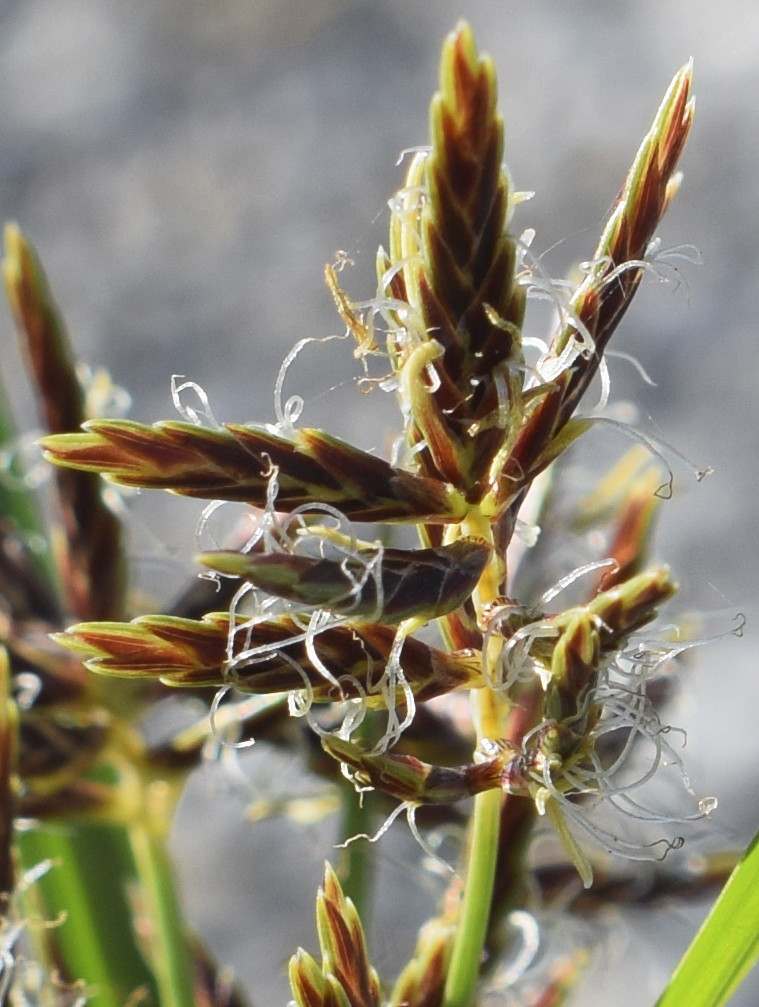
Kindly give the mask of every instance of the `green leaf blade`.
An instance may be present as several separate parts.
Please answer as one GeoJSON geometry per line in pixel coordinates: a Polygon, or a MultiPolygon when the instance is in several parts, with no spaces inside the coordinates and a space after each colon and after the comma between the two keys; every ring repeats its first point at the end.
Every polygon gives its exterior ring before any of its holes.
{"type": "Polygon", "coordinates": [[[70,822],[56,826],[46,825],[21,834],[18,846],[22,869],[29,869],[49,858],[57,863],[37,884],[48,920],[60,918],[61,924],[47,931],[46,938],[51,945],[52,958],[58,962],[65,982],[84,981],[89,992],[88,1001],[94,1007],[120,1007],[139,989],[147,990],[151,1003],[159,1004],[158,989],[140,950],[135,934],[133,910],[129,902],[128,888],[136,879],[134,863],[129,849],[127,833],[122,826],[70,822]]]}
{"type": "Polygon", "coordinates": [[[752,841],[740,863],[736,867],[670,980],[656,1007],[720,1007],[726,1003],[759,957],[759,831],[752,841]]]}

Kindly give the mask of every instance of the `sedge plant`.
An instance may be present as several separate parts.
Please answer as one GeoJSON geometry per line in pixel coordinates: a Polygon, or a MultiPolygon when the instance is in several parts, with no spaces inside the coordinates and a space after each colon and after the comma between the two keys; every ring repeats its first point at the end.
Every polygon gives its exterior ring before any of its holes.
{"type": "MultiPolygon", "coordinates": [[[[521,201],[504,166],[504,134],[492,61],[478,53],[470,27],[461,23],[444,42],[427,146],[413,154],[403,186],[391,201],[389,244],[377,253],[377,287],[369,299],[355,303],[340,286],[342,261],[325,274],[365,387],[397,395],[399,432],[388,460],[298,422],[298,408],[277,398],[274,423],[217,425],[208,411],[150,425],[103,416],[102,401],[116,401],[102,373],[83,386],[61,317],[35,253],[15,224],[6,228],[5,284],[46,430],[42,448],[55,468],[53,525],[45,521],[21,475],[2,489],[0,588],[4,597],[0,873],[5,900],[2,995],[48,1003],[207,1005],[243,1003],[242,994],[186,929],[165,845],[176,800],[206,741],[234,726],[244,741],[258,732],[309,754],[310,767],[340,788],[345,850],[327,870],[315,903],[321,960],[299,948],[289,963],[296,1007],[466,1007],[515,990],[531,963],[502,971],[514,953],[514,923],[528,933],[534,911],[582,911],[625,897],[617,863],[652,862],[651,891],[689,894],[726,877],[724,862],[709,863],[697,880],[668,869],[663,856],[684,842],[671,825],[707,817],[717,802],[694,795],[660,711],[672,688],[672,666],[687,644],[674,627],[653,625],[677,589],[669,568],[648,564],[654,525],[670,481],[657,444],[631,427],[624,430],[638,441],[586,496],[566,507],[560,478],[566,451],[609,418],[606,349],[646,272],[657,269],[659,224],[681,181],[677,166],[693,119],[690,63],[677,72],[634,159],[591,258],[574,284],[551,279],[514,223],[521,201]],[[232,533],[229,546],[197,556],[206,573],[166,612],[133,616],[120,523],[104,499],[102,475],[112,483],[246,505],[256,530],[232,533]],[[432,822],[454,824],[464,838],[445,864],[450,879],[437,916],[423,926],[415,952],[394,982],[372,969],[360,917],[369,911],[374,842],[400,813],[428,855],[441,861],[427,830],[432,822]],[[139,728],[146,711],[178,689],[206,698],[208,713],[194,725],[152,746],[139,728]],[[675,814],[648,801],[645,787],[666,763],[679,775],[689,808],[675,814]],[[544,340],[524,335],[525,310],[533,297],[553,302],[556,324],[544,340]],[[586,544],[583,560],[554,575],[545,548],[569,534],[586,544]],[[550,865],[534,859],[535,835],[555,837],[550,865]],[[587,401],[590,387],[601,389],[598,407],[587,401]]],[[[521,1002],[558,1005],[577,983],[584,961],[577,955],[548,961],[521,1002]]]]}

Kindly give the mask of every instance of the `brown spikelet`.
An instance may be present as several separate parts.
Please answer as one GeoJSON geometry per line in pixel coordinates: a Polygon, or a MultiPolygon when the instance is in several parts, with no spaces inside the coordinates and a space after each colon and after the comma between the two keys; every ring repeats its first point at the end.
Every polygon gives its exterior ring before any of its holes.
{"type": "Polygon", "coordinates": [[[332,998],[329,984],[315,960],[304,949],[299,948],[290,960],[288,970],[290,985],[296,1004],[300,1007],[328,1007],[332,998]]]}
{"type": "Polygon", "coordinates": [[[451,804],[481,792],[518,782],[509,771],[512,752],[507,745],[493,757],[474,764],[452,767],[430,765],[411,755],[389,753],[373,754],[352,743],[331,735],[322,738],[322,748],[335,759],[355,770],[361,781],[401,801],[413,804],[451,804]]]}
{"type": "Polygon", "coordinates": [[[606,590],[625,582],[640,571],[645,561],[653,535],[653,530],[661,500],[643,485],[642,492],[630,496],[620,514],[608,552],[610,558],[615,561],[617,567],[600,578],[599,589],[606,590]]]}
{"type": "Polygon", "coordinates": [[[602,572],[597,583],[597,591],[607,590],[628,580],[642,571],[649,554],[659,510],[668,486],[663,486],[659,466],[643,446],[637,445],[629,450],[597,485],[592,493],[579,502],[577,515],[573,523],[574,529],[583,530],[605,522],[610,526],[610,543],[606,551],[608,557],[614,564],[602,572]]]}
{"type": "MultiPolygon", "coordinates": [[[[669,746],[648,681],[677,648],[638,632],[676,590],[667,568],[642,571],[656,503],[655,473],[634,460],[613,473],[585,509],[586,530],[601,523],[608,537],[586,536],[577,568],[541,595],[543,557],[562,565],[572,553],[554,545],[564,501],[521,507],[533,480],[599,419],[579,409],[644,273],[657,259],[656,229],[679,184],[675,170],[691,125],[690,65],[678,72],[633,163],[582,282],[565,296],[509,226],[520,194],[510,191],[493,60],[477,51],[470,26],[461,22],[443,43],[438,89],[430,108],[430,143],[413,155],[403,189],[392,199],[389,250],[377,253],[378,287],[374,298],[353,305],[337,281],[346,257],[326,269],[325,280],[365,371],[360,383],[398,392],[402,430],[391,463],[280,413],[278,425],[193,424],[90,420],[62,319],[34,251],[13,224],[6,231],[5,282],[47,429],[43,447],[54,463],[65,532],[61,606],[47,596],[19,533],[45,522],[0,519],[0,901],[13,911],[13,816],[60,818],[61,888],[80,934],[47,954],[65,980],[77,978],[76,956],[96,974],[65,994],[105,994],[137,1007],[149,987],[113,982],[135,935],[163,1007],[245,1007],[241,996],[185,931],[162,844],[182,772],[197,760],[202,744],[242,725],[241,735],[304,750],[310,768],[330,781],[330,794],[292,791],[273,760],[254,817],[283,812],[303,820],[341,801],[343,835],[359,839],[375,831],[374,811],[389,797],[402,803],[375,835],[378,840],[402,810],[420,847],[431,852],[413,818],[470,824],[439,919],[429,922],[384,1007],[471,1007],[478,997],[510,996],[499,973],[511,954],[502,922],[529,902],[529,841],[538,815],[551,827],[586,888],[594,878],[583,840],[593,837],[604,850],[646,859],[683,841],[639,841],[612,820],[627,812],[642,830],[676,816],[649,811],[629,795],[676,755],[669,746]],[[256,508],[257,534],[249,537],[249,512],[226,547],[198,558],[226,579],[216,595],[196,585],[171,610],[121,623],[119,526],[101,504],[101,475],[115,482],[256,508]],[[172,732],[173,712],[185,716],[175,694],[152,728],[142,717],[166,686],[252,693],[219,708],[202,706],[179,735],[172,732]],[[522,335],[527,293],[552,295],[560,319],[546,343],[522,335]],[[398,549],[389,529],[367,533],[349,522],[414,523],[420,547],[398,549]],[[107,939],[123,893],[128,860],[135,906],[116,940],[107,939]],[[52,657],[39,636],[67,624],[66,610],[85,620],[52,637],[69,650],[52,657]],[[575,581],[586,585],[585,602],[555,601],[575,581]],[[118,826],[91,848],[87,833],[96,821],[118,826]],[[87,671],[141,682],[89,681],[87,671]],[[552,533],[532,550],[539,524],[552,533]],[[470,691],[464,710],[453,690],[470,691]],[[448,807],[472,797],[473,809],[448,807]]],[[[340,880],[328,864],[315,902],[321,960],[299,948],[289,964],[295,1007],[380,1007],[381,993],[357,908],[371,895],[371,850],[346,843],[340,880]]],[[[562,1002],[586,962],[583,950],[539,960],[532,1007],[562,1002]]],[[[0,958],[0,990],[28,981],[8,953],[0,958]]],[[[717,802],[705,797],[689,820],[707,816],[717,802]]]]}
{"type": "Polygon", "coordinates": [[[547,619],[554,632],[548,637],[534,639],[530,648],[531,655],[550,666],[554,656],[558,663],[551,672],[561,680],[565,677],[561,668],[562,656],[566,646],[568,660],[578,659],[589,666],[597,666],[599,657],[622,647],[630,635],[656,618],[659,608],[676,593],[677,587],[667,568],[653,568],[596,595],[584,605],[573,607],[547,619]],[[592,634],[595,642],[590,643],[585,634],[592,634]]]}
{"type": "Polygon", "coordinates": [[[692,124],[695,103],[690,96],[692,66],[689,62],[675,75],[649,131],[641,145],[596,249],[591,270],[570,301],[569,319],[558,331],[551,344],[551,358],[557,360],[580,333],[593,344],[559,374],[547,392],[533,407],[501,475],[501,495],[505,502],[519,497],[519,492],[560,452],[550,449],[551,442],[560,437],[598,369],[604,350],[631,302],[644,272],[643,262],[656,229],[679,185],[675,169],[692,124]]]}
{"type": "Polygon", "coordinates": [[[325,864],[324,886],[318,891],[316,906],[317,929],[322,950],[322,973],[333,975],[345,993],[350,1007],[380,1007],[380,993],[377,975],[369,960],[362,925],[352,901],[344,896],[338,877],[329,864],[325,864]]]}
{"type": "MultiPolygon", "coordinates": [[[[86,419],[84,393],[76,375],[75,362],[66,327],[34,248],[14,223],[5,228],[5,254],[3,270],[6,292],[43,422],[50,434],[65,434],[75,432],[86,419]]],[[[100,479],[95,474],[58,470],[56,482],[64,533],[58,558],[69,610],[80,618],[114,618],[120,615],[124,585],[124,567],[120,522],[102,501],[100,479]]]]}
{"type": "Polygon", "coordinates": [[[150,426],[126,420],[104,420],[85,423],[83,433],[45,438],[42,443],[48,458],[58,465],[105,474],[117,484],[167,489],[184,496],[241,501],[264,508],[272,474],[276,472],[278,489],[276,507],[284,512],[316,501],[333,505],[355,521],[407,521],[450,522],[459,520],[465,511],[465,502],[451,486],[397,469],[378,458],[316,430],[297,430],[292,441],[259,429],[230,425],[218,431],[178,422],[163,422],[150,426]]]}
{"type": "Polygon", "coordinates": [[[344,896],[339,880],[329,864],[325,864],[324,884],[317,893],[316,908],[317,928],[322,954],[321,966],[301,947],[292,957],[289,964],[289,976],[291,988],[297,1007],[380,1007],[380,993],[378,977],[369,960],[362,925],[352,901],[344,896]]]}
{"type": "Polygon", "coordinates": [[[620,584],[600,593],[588,603],[587,610],[598,621],[601,645],[606,648],[618,646],[623,639],[655,618],[659,607],[676,594],[677,586],[667,568],[655,568],[637,575],[620,584]]]}
{"type": "Polygon", "coordinates": [[[297,554],[279,553],[262,554],[221,551],[203,554],[197,560],[215,571],[243,578],[272,595],[314,608],[323,608],[357,617],[367,616],[382,624],[395,625],[412,617],[438,618],[456,609],[467,600],[476,586],[491,555],[491,549],[486,543],[471,539],[461,539],[449,545],[423,550],[376,549],[334,560],[297,554]]]}
{"type": "MultiPolygon", "coordinates": [[[[228,613],[211,613],[199,621],[166,616],[145,616],[128,623],[96,623],[75,625],[55,637],[59,643],[80,654],[91,671],[123,677],[159,677],[166,685],[194,687],[233,684],[241,691],[264,694],[302,689],[308,680],[316,702],[329,702],[341,698],[339,690],[314,666],[305,643],[302,627],[285,615],[258,623],[249,633],[244,624],[235,636],[234,655],[260,647],[262,651],[225,671],[230,621],[228,613]]],[[[315,636],[312,644],[319,659],[341,683],[344,698],[360,695],[359,686],[368,692],[369,705],[383,704],[375,685],[381,677],[395,641],[395,631],[389,627],[355,621],[349,625],[329,628],[315,636]]],[[[405,640],[400,658],[405,677],[420,702],[462,688],[478,687],[481,683],[480,656],[471,652],[447,653],[411,637],[405,640]]]]}
{"type": "MultiPolygon", "coordinates": [[[[692,63],[688,62],[676,74],[638,151],[595,252],[592,269],[572,299],[571,306],[576,315],[587,327],[593,339],[595,351],[587,367],[574,370],[563,398],[561,418],[566,419],[574,409],[591,380],[604,349],[630,303],[643,275],[642,262],[659,223],[678,188],[680,179],[675,170],[692,125],[695,103],[691,97],[692,63]]],[[[556,336],[551,350],[558,355],[575,332],[572,322],[556,336]]]]}
{"type": "MultiPolygon", "coordinates": [[[[409,378],[411,407],[416,427],[415,439],[423,438],[428,445],[419,455],[420,468],[428,475],[436,474],[469,491],[480,483],[507,437],[521,394],[521,326],[524,310],[524,294],[515,284],[516,241],[506,230],[510,185],[502,167],[503,123],[496,107],[497,89],[493,60],[479,56],[470,27],[462,23],[445,40],[440,63],[440,89],[431,104],[431,150],[413,161],[407,180],[408,192],[422,186],[423,196],[415,216],[407,212],[391,223],[391,259],[380,264],[386,270],[390,262],[408,261],[397,275],[402,282],[402,296],[422,317],[425,336],[440,347],[423,362],[434,371],[438,388],[428,388],[428,377],[415,373],[409,378]],[[413,246],[418,244],[418,256],[408,259],[413,246]]],[[[400,363],[414,371],[413,353],[400,363]]]]}
{"type": "Polygon", "coordinates": [[[443,918],[436,918],[427,922],[420,931],[414,956],[404,968],[396,981],[387,1007],[442,1007],[447,967],[456,926],[443,918]]]}
{"type": "Polygon", "coordinates": [[[192,961],[194,1007],[251,1007],[249,999],[230,969],[221,966],[214,960],[200,941],[191,934],[186,937],[192,961]]]}

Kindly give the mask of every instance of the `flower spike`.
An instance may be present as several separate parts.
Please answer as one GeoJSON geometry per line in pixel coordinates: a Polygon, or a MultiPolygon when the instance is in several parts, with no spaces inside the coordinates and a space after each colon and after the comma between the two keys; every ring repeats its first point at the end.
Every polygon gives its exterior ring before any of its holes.
{"type": "MultiPolygon", "coordinates": [[[[87,418],[84,392],[77,375],[75,361],[66,326],[34,247],[14,223],[5,227],[5,254],[2,264],[3,279],[25,361],[36,394],[43,423],[50,434],[61,435],[73,434],[87,418]]],[[[80,618],[115,618],[121,614],[125,572],[119,520],[102,500],[100,480],[93,474],[59,470],[55,476],[64,534],[58,540],[58,560],[69,609],[80,618]]]]}
{"type": "Polygon", "coordinates": [[[274,553],[264,555],[222,551],[203,554],[197,557],[199,562],[218,572],[244,578],[258,588],[288,601],[358,617],[370,617],[379,623],[394,625],[411,618],[435,619],[454,611],[471,595],[491,555],[490,546],[477,540],[463,539],[446,546],[424,550],[366,550],[338,561],[294,554],[274,553]]]}
{"type": "Polygon", "coordinates": [[[648,264],[649,247],[656,230],[681,181],[675,170],[693,122],[694,102],[690,95],[692,68],[690,61],[676,74],[641,145],[597,247],[588,274],[569,302],[566,320],[555,335],[548,356],[539,364],[543,372],[553,374],[545,395],[534,404],[500,476],[499,499],[521,501],[521,491],[575,438],[586,430],[590,422],[571,418],[599,367],[605,349],[632,300],[648,264]]]}
{"type": "Polygon", "coordinates": [[[393,298],[398,337],[390,352],[400,373],[403,404],[413,419],[412,440],[427,442],[419,457],[421,470],[471,491],[481,483],[519,415],[522,383],[521,328],[525,294],[515,283],[516,240],[505,228],[509,207],[509,180],[502,167],[503,121],[496,108],[497,90],[494,65],[490,57],[478,55],[471,28],[462,22],[444,43],[440,68],[440,89],[430,105],[431,149],[414,158],[391,222],[389,259],[380,256],[380,282],[393,298]],[[397,303],[407,301],[408,311],[397,303]]]}
{"type": "Polygon", "coordinates": [[[414,956],[401,972],[393,988],[388,1007],[431,1007],[442,1002],[445,979],[455,927],[450,920],[435,918],[426,923],[420,931],[414,956]]]}
{"type": "MultiPolygon", "coordinates": [[[[593,362],[599,359],[632,299],[642,278],[649,244],[681,181],[676,167],[693,123],[695,100],[690,94],[693,66],[690,60],[676,74],[639,149],[599,243],[588,275],[572,299],[571,307],[576,316],[589,328],[594,344],[593,362]]],[[[562,417],[569,417],[595,373],[595,367],[578,368],[572,376],[562,402],[562,417]]],[[[555,356],[559,355],[577,330],[571,321],[558,335],[551,349],[555,356]]]]}
{"type": "Polygon", "coordinates": [[[332,735],[322,737],[322,747],[332,757],[356,771],[358,782],[374,787],[410,805],[454,803],[486,790],[501,789],[526,796],[528,792],[524,774],[526,769],[525,760],[506,743],[494,747],[493,756],[476,763],[454,767],[430,765],[411,755],[379,754],[364,751],[357,745],[332,735]]]}
{"type": "Polygon", "coordinates": [[[323,957],[322,970],[332,974],[344,988],[351,1007],[379,1007],[380,997],[379,984],[376,972],[370,965],[362,925],[352,901],[344,895],[337,875],[331,866],[326,862],[323,887],[318,891],[316,908],[317,928],[323,957]]]}
{"type": "Polygon", "coordinates": [[[242,501],[264,508],[270,480],[276,472],[278,491],[276,502],[278,509],[289,511],[316,501],[338,507],[346,516],[359,521],[424,521],[445,523],[460,520],[467,506],[454,487],[398,469],[380,459],[318,430],[296,430],[293,441],[265,431],[231,424],[219,431],[179,422],[162,422],[150,426],[127,420],[99,420],[83,424],[84,433],[47,437],[41,442],[49,461],[71,468],[102,473],[121,485],[165,489],[188,497],[242,501]]]}
{"type": "MultiPolygon", "coordinates": [[[[95,623],[75,625],[54,637],[57,642],[81,655],[86,666],[93,672],[120,677],[159,678],[165,685],[183,687],[216,687],[232,684],[243,692],[266,694],[311,688],[315,703],[364,696],[371,707],[384,703],[377,686],[391,657],[396,637],[394,628],[355,621],[347,625],[331,626],[314,635],[312,650],[302,627],[286,615],[257,622],[241,620],[235,628],[230,651],[231,616],[227,613],[211,613],[199,621],[167,616],[145,616],[128,623],[95,623]],[[314,656],[341,685],[342,694],[314,663],[314,656]]],[[[448,653],[408,636],[404,642],[399,658],[410,689],[421,702],[457,689],[478,687],[482,684],[479,655],[471,652],[448,653]]]]}
{"type": "Polygon", "coordinates": [[[291,988],[298,1007],[380,1007],[380,992],[378,976],[369,961],[364,934],[358,914],[351,900],[344,895],[337,875],[329,864],[325,864],[324,882],[317,895],[316,906],[317,927],[322,953],[321,967],[301,947],[290,960],[289,973],[291,988]]]}

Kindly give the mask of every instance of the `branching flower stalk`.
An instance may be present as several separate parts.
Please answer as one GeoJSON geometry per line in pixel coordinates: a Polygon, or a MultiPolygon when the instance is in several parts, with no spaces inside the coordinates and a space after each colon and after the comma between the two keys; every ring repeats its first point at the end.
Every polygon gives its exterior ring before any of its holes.
{"type": "MultiPolygon", "coordinates": [[[[103,747],[134,768],[144,795],[167,800],[173,784],[159,765],[162,758],[179,779],[210,732],[240,713],[251,731],[260,715],[279,725],[291,714],[318,735],[327,762],[318,771],[379,794],[401,811],[426,850],[420,824],[429,806],[453,817],[458,802],[474,797],[463,862],[454,874],[439,917],[424,926],[416,953],[384,1002],[357,913],[330,866],[316,904],[322,964],[300,949],[289,964],[292,992],[299,1007],[469,1007],[504,949],[504,919],[525,907],[528,842],[540,818],[548,821],[586,889],[593,883],[596,850],[652,861],[682,842],[625,832],[625,821],[669,823],[706,816],[716,802],[696,799],[691,815],[658,814],[638,793],[663,763],[681,765],[658,714],[668,687],[649,685],[684,645],[647,629],[677,588],[667,568],[646,565],[663,480],[657,462],[635,447],[577,510],[575,524],[604,528],[606,545],[551,586],[532,558],[533,523],[551,515],[550,471],[567,449],[604,419],[603,410],[583,411],[584,396],[596,378],[608,396],[607,345],[658,251],[657,227],[680,183],[677,165],[692,122],[691,65],[678,71],[633,162],[582,281],[574,289],[549,279],[530,251],[531,233],[511,230],[519,202],[503,163],[504,141],[493,62],[478,54],[470,28],[461,23],[443,44],[439,89],[430,106],[430,145],[413,155],[403,187],[391,201],[389,246],[378,251],[376,294],[364,303],[352,303],[331,266],[325,276],[368,383],[397,391],[402,429],[391,462],[360,450],[320,430],[296,427],[297,411],[278,401],[276,424],[204,426],[199,412],[150,426],[123,419],[88,419],[61,322],[20,233],[10,230],[6,280],[19,328],[29,333],[30,364],[47,419],[44,452],[56,465],[62,521],[62,608],[45,623],[65,649],[49,659],[73,676],[79,708],[105,709],[117,727],[104,728],[103,747]],[[233,548],[205,552],[197,559],[221,584],[220,595],[188,596],[175,611],[123,620],[118,525],[101,500],[99,475],[121,485],[162,489],[209,501],[243,501],[256,516],[256,532],[233,548]],[[209,720],[150,753],[134,734],[134,720],[160,689],[217,690],[209,720]],[[556,329],[546,342],[523,337],[525,311],[531,296],[550,297],[556,309],[556,329]],[[455,693],[469,694],[471,733],[445,719],[455,693]],[[419,548],[392,547],[388,532],[400,524],[417,528],[419,548]],[[83,678],[80,661],[92,672],[133,681],[124,685],[83,678]],[[438,646],[417,635],[431,622],[439,628],[438,646]],[[219,703],[230,690],[249,697],[230,707],[219,703]],[[437,737],[453,739],[441,758],[437,737]]],[[[201,957],[182,931],[159,836],[142,820],[127,821],[138,866],[144,878],[157,870],[147,900],[156,933],[154,971],[163,1007],[198,1000],[185,971],[191,959],[198,979],[201,957]]],[[[546,981],[553,1004],[571,985],[575,967],[546,981]]],[[[20,655],[25,637],[14,620],[5,642],[20,655]]]]}

